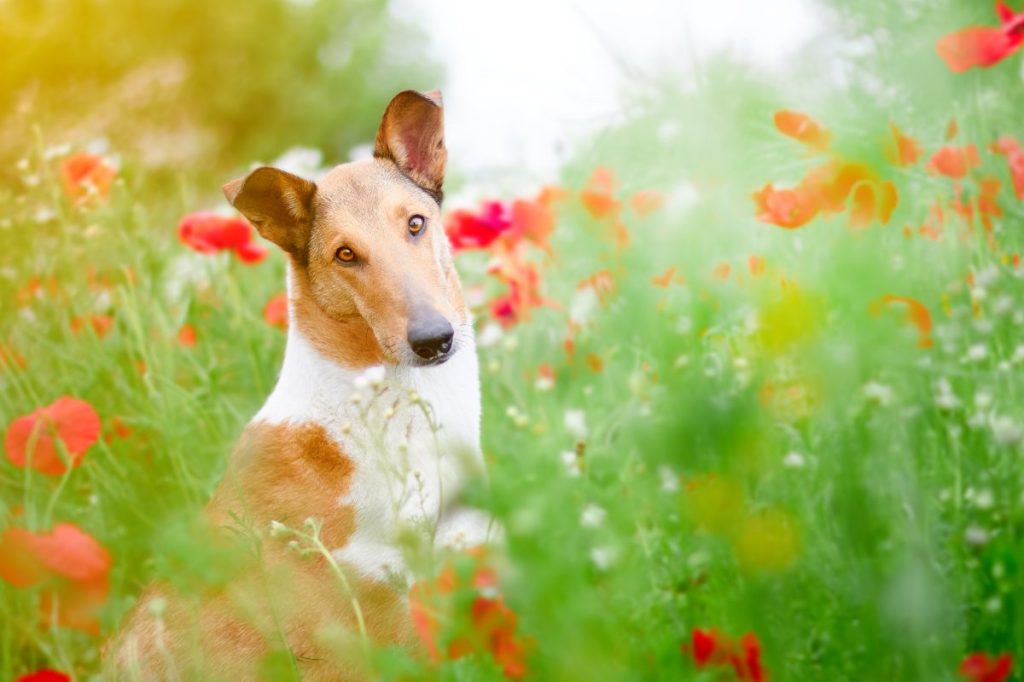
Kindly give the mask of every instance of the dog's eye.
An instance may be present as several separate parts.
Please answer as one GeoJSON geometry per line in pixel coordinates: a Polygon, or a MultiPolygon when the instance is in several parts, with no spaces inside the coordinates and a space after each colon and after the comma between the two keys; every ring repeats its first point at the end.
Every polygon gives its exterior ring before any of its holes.
{"type": "Polygon", "coordinates": [[[350,265],[356,262],[357,258],[355,253],[350,247],[340,247],[336,252],[335,257],[335,261],[343,265],[350,265]]]}
{"type": "Polygon", "coordinates": [[[409,228],[409,233],[415,237],[424,231],[426,227],[426,219],[421,215],[412,215],[408,222],[409,228]]]}

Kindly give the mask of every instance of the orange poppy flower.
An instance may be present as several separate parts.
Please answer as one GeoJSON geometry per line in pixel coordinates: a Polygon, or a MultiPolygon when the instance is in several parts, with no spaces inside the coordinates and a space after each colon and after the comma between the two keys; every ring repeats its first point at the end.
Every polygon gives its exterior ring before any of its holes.
{"type": "Polygon", "coordinates": [[[554,185],[545,185],[541,190],[537,198],[538,202],[549,208],[553,208],[554,204],[564,201],[570,197],[570,192],[564,188],[554,185]]]}
{"type": "Polygon", "coordinates": [[[716,278],[722,280],[727,280],[731,272],[731,266],[727,261],[716,264],[712,271],[712,275],[716,278]]]}
{"type": "Polygon", "coordinates": [[[509,288],[505,294],[491,301],[490,310],[493,317],[504,327],[508,328],[519,322],[529,319],[529,313],[532,308],[551,304],[540,295],[540,275],[533,264],[521,260],[518,251],[502,251],[494,260],[489,271],[503,280],[509,288]]]}
{"type": "Polygon", "coordinates": [[[264,306],[263,313],[264,320],[270,325],[281,329],[286,330],[288,326],[288,301],[287,294],[283,293],[279,293],[271,297],[264,306]]]}
{"type": "Polygon", "coordinates": [[[519,199],[512,202],[510,213],[510,228],[504,238],[526,239],[544,250],[550,254],[554,254],[548,240],[555,227],[555,220],[553,212],[546,204],[540,201],[532,201],[519,199]]]}
{"type": "Polygon", "coordinates": [[[910,297],[885,294],[871,304],[870,309],[873,316],[880,315],[883,308],[895,303],[902,304],[907,307],[907,322],[918,328],[919,336],[918,347],[929,348],[935,345],[931,337],[932,319],[928,308],[919,301],[910,297]]]}
{"type": "Polygon", "coordinates": [[[85,153],[78,153],[67,157],[61,162],[60,171],[63,186],[66,196],[76,205],[86,204],[91,198],[107,199],[110,188],[117,171],[112,162],[100,155],[85,153]]]}
{"type": "Polygon", "coordinates": [[[849,221],[850,227],[865,227],[876,219],[883,224],[888,224],[892,213],[898,203],[898,195],[895,185],[890,181],[876,182],[872,181],[860,182],[855,188],[852,195],[849,221]]]}
{"type": "Polygon", "coordinates": [[[35,533],[25,529],[8,527],[0,537],[0,578],[19,588],[41,587],[40,614],[45,625],[57,624],[98,635],[99,627],[98,614],[106,600],[109,589],[108,575],[111,567],[111,557],[105,548],[91,536],[72,524],[60,522],[48,533],[35,533]]]}
{"type": "Polygon", "coordinates": [[[955,118],[951,118],[947,125],[944,136],[945,141],[950,141],[958,134],[959,130],[958,122],[955,118]]]}
{"type": "Polygon", "coordinates": [[[774,114],[774,125],[783,134],[801,142],[813,151],[824,152],[828,150],[831,142],[831,133],[812,118],[805,114],[788,110],[780,110],[774,114]]]}
{"type": "Polygon", "coordinates": [[[9,460],[18,467],[29,466],[48,475],[62,475],[67,469],[67,465],[59,453],[56,441],[60,440],[70,460],[71,468],[78,467],[89,448],[99,440],[101,425],[99,416],[88,402],[65,395],[49,405],[15,419],[8,428],[5,439],[5,447],[9,460]]]}
{"type": "Polygon", "coordinates": [[[1024,199],[1024,151],[1017,140],[1009,136],[1003,136],[989,147],[992,152],[1006,157],[1008,162],[1015,193],[1018,199],[1024,199]]]}
{"type": "Polygon", "coordinates": [[[972,143],[962,147],[946,146],[941,147],[931,158],[926,167],[931,172],[941,174],[954,179],[960,179],[964,177],[974,168],[980,165],[980,158],[976,148],[972,143]]]}
{"type": "MultiPolygon", "coordinates": [[[[508,678],[522,678],[527,672],[525,661],[526,642],[517,636],[517,614],[505,604],[503,597],[493,595],[497,585],[495,572],[477,563],[468,582],[449,563],[434,580],[416,582],[410,593],[410,611],[415,630],[431,661],[455,660],[477,652],[488,652],[508,678]],[[452,620],[465,622],[467,632],[460,632],[450,639],[446,650],[441,649],[442,623],[452,620]],[[458,612],[464,602],[455,598],[457,593],[471,593],[472,599],[467,612],[458,612]]],[[[479,551],[469,552],[481,560],[479,551]]]]}
{"type": "MultiPolygon", "coordinates": [[[[86,320],[98,338],[103,338],[109,333],[113,326],[114,322],[113,317],[106,315],[97,315],[93,314],[86,320]]],[[[75,334],[79,334],[87,322],[80,317],[74,317],[70,322],[70,329],[75,334]]]]}
{"type": "Polygon", "coordinates": [[[921,147],[915,139],[903,134],[901,130],[893,124],[890,124],[891,137],[886,146],[886,154],[890,161],[897,166],[902,167],[910,166],[916,164],[922,152],[921,147]]]}
{"type": "Polygon", "coordinates": [[[656,287],[667,288],[675,281],[677,270],[675,266],[670,266],[660,275],[655,276],[651,278],[651,281],[656,287]]]}
{"type": "Polygon", "coordinates": [[[621,209],[621,203],[614,197],[615,183],[613,172],[602,165],[595,169],[586,186],[580,193],[580,199],[586,209],[593,218],[602,219],[617,215],[621,209]]]}
{"type": "Polygon", "coordinates": [[[770,183],[753,195],[757,211],[757,219],[762,222],[789,229],[799,228],[811,221],[817,214],[819,210],[818,192],[808,191],[806,187],[799,187],[792,189],[776,189],[770,183]]]}

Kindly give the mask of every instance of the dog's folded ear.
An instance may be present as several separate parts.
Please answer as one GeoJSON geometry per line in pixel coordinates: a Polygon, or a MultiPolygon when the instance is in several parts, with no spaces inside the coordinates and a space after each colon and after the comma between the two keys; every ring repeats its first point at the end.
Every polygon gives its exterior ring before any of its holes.
{"type": "Polygon", "coordinates": [[[426,94],[411,90],[400,92],[392,99],[385,111],[377,134],[374,153],[375,157],[390,159],[417,184],[440,201],[447,155],[444,144],[443,113],[440,91],[434,91],[426,94]]]}
{"type": "Polygon", "coordinates": [[[284,171],[270,167],[259,167],[248,175],[225,184],[222,189],[229,203],[249,220],[262,236],[276,244],[285,251],[301,258],[305,253],[313,213],[312,204],[316,189],[315,183],[284,171]]]}

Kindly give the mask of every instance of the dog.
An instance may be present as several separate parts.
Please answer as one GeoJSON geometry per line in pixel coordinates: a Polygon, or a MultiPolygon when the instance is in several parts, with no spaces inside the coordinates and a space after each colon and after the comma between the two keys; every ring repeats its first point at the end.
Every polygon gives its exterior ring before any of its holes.
{"type": "Polygon", "coordinates": [[[342,680],[366,678],[366,643],[409,645],[415,640],[409,616],[410,556],[425,556],[438,549],[484,546],[493,534],[490,517],[460,501],[465,482],[482,474],[479,373],[472,325],[440,216],[446,157],[440,92],[403,91],[386,108],[377,133],[373,158],[339,165],[314,182],[271,167],[261,167],[223,187],[228,202],[286,255],[289,325],[285,357],[276,387],[246,427],[204,514],[220,537],[244,537],[252,549],[227,585],[187,596],[166,585],[148,586],[105,651],[105,672],[113,679],[249,680],[258,678],[269,662],[282,660],[303,680],[342,680]]]}

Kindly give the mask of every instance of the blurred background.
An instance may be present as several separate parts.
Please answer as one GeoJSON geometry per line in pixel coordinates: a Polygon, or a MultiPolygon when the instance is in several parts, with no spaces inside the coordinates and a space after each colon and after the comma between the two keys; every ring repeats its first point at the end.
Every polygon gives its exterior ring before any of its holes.
{"type": "MultiPolygon", "coordinates": [[[[498,563],[503,603],[513,615],[497,639],[441,661],[382,646],[363,662],[378,679],[702,680],[896,680],[997,682],[1022,678],[1024,646],[1024,341],[1022,16],[1020,3],[961,0],[472,1],[468,0],[0,0],[0,427],[6,429],[0,483],[0,678],[13,679],[50,667],[73,679],[99,679],[99,646],[154,578],[186,592],[222,587],[234,569],[192,525],[222,473],[226,455],[275,382],[285,341],[284,261],[225,205],[219,187],[256,164],[270,163],[306,176],[369,153],[382,111],[400,89],[443,89],[449,156],[444,219],[477,326],[484,398],[484,443],[491,484],[478,480],[469,499],[504,524],[508,543],[498,563]],[[24,458],[26,426],[67,408],[66,396],[100,425],[73,465],[28,466],[24,458]],[[57,570],[26,580],[19,533],[47,534],[61,523],[84,532],[98,576],[86,586],[57,570]],[[73,614],[53,607],[53,594],[82,598],[73,614]],[[245,243],[216,242],[224,226],[240,229],[245,243]]],[[[478,624],[464,614],[445,620],[443,641],[455,641],[478,624]]],[[[294,678],[289,654],[266,659],[265,679],[294,678]]]]}

